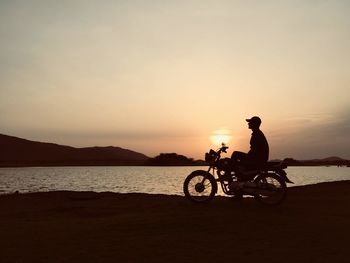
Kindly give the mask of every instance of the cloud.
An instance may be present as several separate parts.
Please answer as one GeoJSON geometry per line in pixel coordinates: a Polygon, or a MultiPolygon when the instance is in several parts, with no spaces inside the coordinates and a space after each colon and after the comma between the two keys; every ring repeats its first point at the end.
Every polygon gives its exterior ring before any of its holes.
{"type": "Polygon", "coordinates": [[[344,158],[350,159],[350,142],[349,138],[350,130],[350,109],[337,114],[332,114],[320,116],[317,118],[307,118],[302,121],[296,120],[289,123],[290,127],[281,129],[274,132],[272,132],[272,145],[275,147],[271,149],[274,156],[279,158],[290,157],[302,159],[321,158],[335,155],[344,158]]]}

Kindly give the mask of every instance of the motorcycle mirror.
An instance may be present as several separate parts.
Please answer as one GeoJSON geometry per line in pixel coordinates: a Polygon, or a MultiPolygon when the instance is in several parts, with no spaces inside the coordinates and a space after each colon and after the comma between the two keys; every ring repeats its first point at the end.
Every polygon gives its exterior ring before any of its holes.
{"type": "Polygon", "coordinates": [[[221,145],[223,146],[221,147],[223,147],[227,146],[226,145],[223,141],[221,145]]]}

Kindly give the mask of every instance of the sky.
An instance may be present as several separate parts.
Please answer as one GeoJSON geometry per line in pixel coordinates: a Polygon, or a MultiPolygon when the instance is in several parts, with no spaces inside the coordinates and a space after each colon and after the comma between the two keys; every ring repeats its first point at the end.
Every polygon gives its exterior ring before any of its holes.
{"type": "Polygon", "coordinates": [[[100,1],[32,1],[0,0],[0,133],[33,140],[51,142],[79,147],[92,146],[118,146],[154,156],[162,152],[174,152],[199,159],[222,138],[229,138],[229,155],[233,150],[248,151],[251,133],[244,119],[257,115],[262,119],[262,130],[270,143],[270,159],[292,157],[298,159],[322,158],[336,155],[350,160],[350,15],[350,1],[212,1],[208,0],[100,1]]]}

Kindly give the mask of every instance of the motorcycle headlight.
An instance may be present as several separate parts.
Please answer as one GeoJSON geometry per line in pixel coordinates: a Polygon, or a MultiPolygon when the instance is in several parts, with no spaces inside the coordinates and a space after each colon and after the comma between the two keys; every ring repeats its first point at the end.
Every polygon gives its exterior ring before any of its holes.
{"type": "Polygon", "coordinates": [[[211,149],[208,154],[208,151],[205,155],[205,160],[206,162],[210,162],[214,160],[216,156],[216,152],[215,151],[211,149]]]}

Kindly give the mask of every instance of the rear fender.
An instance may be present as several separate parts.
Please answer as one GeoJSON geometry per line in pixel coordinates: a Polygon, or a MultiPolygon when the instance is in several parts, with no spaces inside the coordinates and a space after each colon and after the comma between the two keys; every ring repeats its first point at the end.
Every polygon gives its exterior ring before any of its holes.
{"type": "Polygon", "coordinates": [[[287,177],[287,173],[282,169],[277,170],[275,172],[287,183],[295,184],[293,183],[295,182],[293,182],[287,177]]]}

